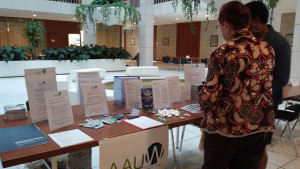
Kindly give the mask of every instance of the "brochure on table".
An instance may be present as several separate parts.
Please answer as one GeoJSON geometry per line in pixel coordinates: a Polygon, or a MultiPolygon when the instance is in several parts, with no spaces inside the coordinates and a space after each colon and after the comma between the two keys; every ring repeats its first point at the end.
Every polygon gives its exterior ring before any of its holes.
{"type": "Polygon", "coordinates": [[[142,80],[136,79],[129,80],[125,81],[124,80],[125,88],[126,104],[126,108],[127,110],[136,109],[140,109],[142,108],[141,91],[142,86],[143,88],[143,84],[142,80]]]}
{"type": "Polygon", "coordinates": [[[83,105],[86,118],[87,117],[99,115],[108,114],[108,107],[106,98],[105,85],[103,84],[95,84],[93,85],[84,85],[81,87],[83,96],[83,105]]]}
{"type": "Polygon", "coordinates": [[[47,134],[61,147],[65,147],[73,145],[78,144],[85,142],[91,141],[94,139],[92,138],[80,130],[78,129],[73,129],[75,130],[71,130],[57,133],[51,134],[47,134]]]}
{"type": "Polygon", "coordinates": [[[140,116],[142,117],[131,119],[127,119],[123,121],[128,124],[129,124],[141,129],[147,129],[163,125],[165,124],[163,123],[145,116],[140,116]]]}
{"type": "Polygon", "coordinates": [[[102,81],[100,75],[98,71],[94,71],[96,72],[77,72],[77,74],[78,82],[77,80],[78,85],[77,83],[80,99],[80,104],[83,104],[83,100],[81,87],[84,85],[88,85],[93,84],[91,85],[98,84],[102,84],[102,81]]]}
{"type": "Polygon", "coordinates": [[[13,150],[18,149],[34,146],[42,144],[49,143],[49,141],[45,134],[35,125],[26,125],[24,126],[20,126],[4,128],[0,128],[0,138],[1,136],[0,143],[0,152],[4,152],[13,150]]]}
{"type": "Polygon", "coordinates": [[[45,94],[48,119],[50,131],[53,131],[70,125],[74,124],[73,116],[69,98],[69,95],[67,90],[64,90],[60,91],[50,92],[45,94]]]}
{"type": "Polygon", "coordinates": [[[191,85],[196,84],[202,84],[203,81],[205,81],[205,64],[184,64],[184,69],[185,85],[186,95],[186,99],[189,100],[191,99],[191,85]]]}
{"type": "Polygon", "coordinates": [[[153,95],[152,88],[142,88],[141,91],[142,107],[143,114],[144,113],[152,113],[153,111],[153,95]]]}
{"type": "Polygon", "coordinates": [[[153,99],[154,109],[160,109],[167,108],[171,107],[170,97],[169,96],[168,81],[166,80],[155,80],[153,81],[152,81],[153,99]]]}
{"type": "Polygon", "coordinates": [[[122,108],[124,103],[126,103],[125,88],[124,81],[132,80],[136,79],[140,79],[140,77],[138,76],[114,76],[114,82],[113,86],[114,92],[114,104],[115,104],[122,108]]]}
{"type": "Polygon", "coordinates": [[[172,77],[167,77],[166,80],[168,81],[169,95],[171,104],[181,102],[183,101],[181,93],[181,91],[179,77],[177,76],[170,76],[172,77]]]}
{"type": "Polygon", "coordinates": [[[30,113],[33,124],[34,123],[47,119],[47,113],[44,94],[48,92],[50,92],[57,91],[57,87],[56,76],[55,68],[53,67],[54,68],[49,68],[29,69],[25,69],[25,78],[28,97],[29,101],[30,109],[30,113]]]}

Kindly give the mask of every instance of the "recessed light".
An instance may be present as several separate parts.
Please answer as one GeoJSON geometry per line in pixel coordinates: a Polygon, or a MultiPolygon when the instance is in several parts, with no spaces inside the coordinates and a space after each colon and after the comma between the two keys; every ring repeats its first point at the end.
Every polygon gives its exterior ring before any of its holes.
{"type": "Polygon", "coordinates": [[[176,18],[176,20],[179,20],[179,18],[176,18]]]}
{"type": "Polygon", "coordinates": [[[136,23],[133,24],[136,25],[136,23]]]}
{"type": "Polygon", "coordinates": [[[73,20],[76,20],[74,17],[73,20]]]}
{"type": "Polygon", "coordinates": [[[155,22],[154,19],[153,22],[155,22]]]}
{"type": "Polygon", "coordinates": [[[8,33],[10,30],[8,27],[7,29],[8,33]]]}
{"type": "Polygon", "coordinates": [[[38,16],[34,14],[33,17],[34,17],[38,16]]]}

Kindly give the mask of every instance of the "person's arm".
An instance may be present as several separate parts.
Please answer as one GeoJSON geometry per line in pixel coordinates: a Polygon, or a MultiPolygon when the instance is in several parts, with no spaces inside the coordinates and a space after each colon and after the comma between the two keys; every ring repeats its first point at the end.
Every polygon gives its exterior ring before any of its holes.
{"type": "Polygon", "coordinates": [[[219,49],[218,49],[212,53],[208,67],[208,72],[205,84],[200,93],[199,94],[199,101],[201,110],[205,113],[212,110],[213,106],[218,100],[220,96],[220,92],[222,88],[222,83],[220,83],[220,80],[221,72],[225,72],[223,70],[223,57],[221,56],[217,56],[217,52],[221,52],[219,47],[219,49]]]}
{"type": "Polygon", "coordinates": [[[283,41],[282,43],[276,44],[276,48],[274,45],[275,59],[275,65],[273,73],[273,81],[272,83],[273,87],[273,91],[274,93],[278,90],[282,89],[288,82],[289,80],[290,72],[291,56],[290,47],[287,42],[283,41]]]}

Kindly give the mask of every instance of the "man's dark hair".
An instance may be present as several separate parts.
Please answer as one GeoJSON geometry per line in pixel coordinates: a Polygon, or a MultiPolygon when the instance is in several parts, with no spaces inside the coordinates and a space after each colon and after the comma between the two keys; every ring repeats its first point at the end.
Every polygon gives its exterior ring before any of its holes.
{"type": "Polygon", "coordinates": [[[252,16],[252,20],[253,20],[258,17],[262,23],[266,24],[268,21],[269,16],[269,12],[266,6],[263,2],[257,1],[252,1],[254,2],[250,2],[245,5],[249,8],[249,9],[251,12],[252,16]]]}
{"type": "Polygon", "coordinates": [[[234,30],[240,30],[249,26],[251,19],[251,13],[248,8],[243,4],[240,2],[236,1],[232,1],[223,5],[220,10],[218,19],[221,24],[222,24],[225,22],[226,22],[230,23],[233,27],[234,30]]]}

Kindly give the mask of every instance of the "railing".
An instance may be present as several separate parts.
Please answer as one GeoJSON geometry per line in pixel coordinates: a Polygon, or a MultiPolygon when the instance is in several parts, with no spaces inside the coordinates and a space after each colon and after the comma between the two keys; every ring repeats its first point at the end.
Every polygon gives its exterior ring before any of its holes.
{"type": "Polygon", "coordinates": [[[47,0],[50,1],[62,2],[67,3],[78,4],[82,4],[82,0],[47,0]]]}
{"type": "Polygon", "coordinates": [[[174,0],[154,0],[154,4],[162,3],[172,1],[174,0]]]}

